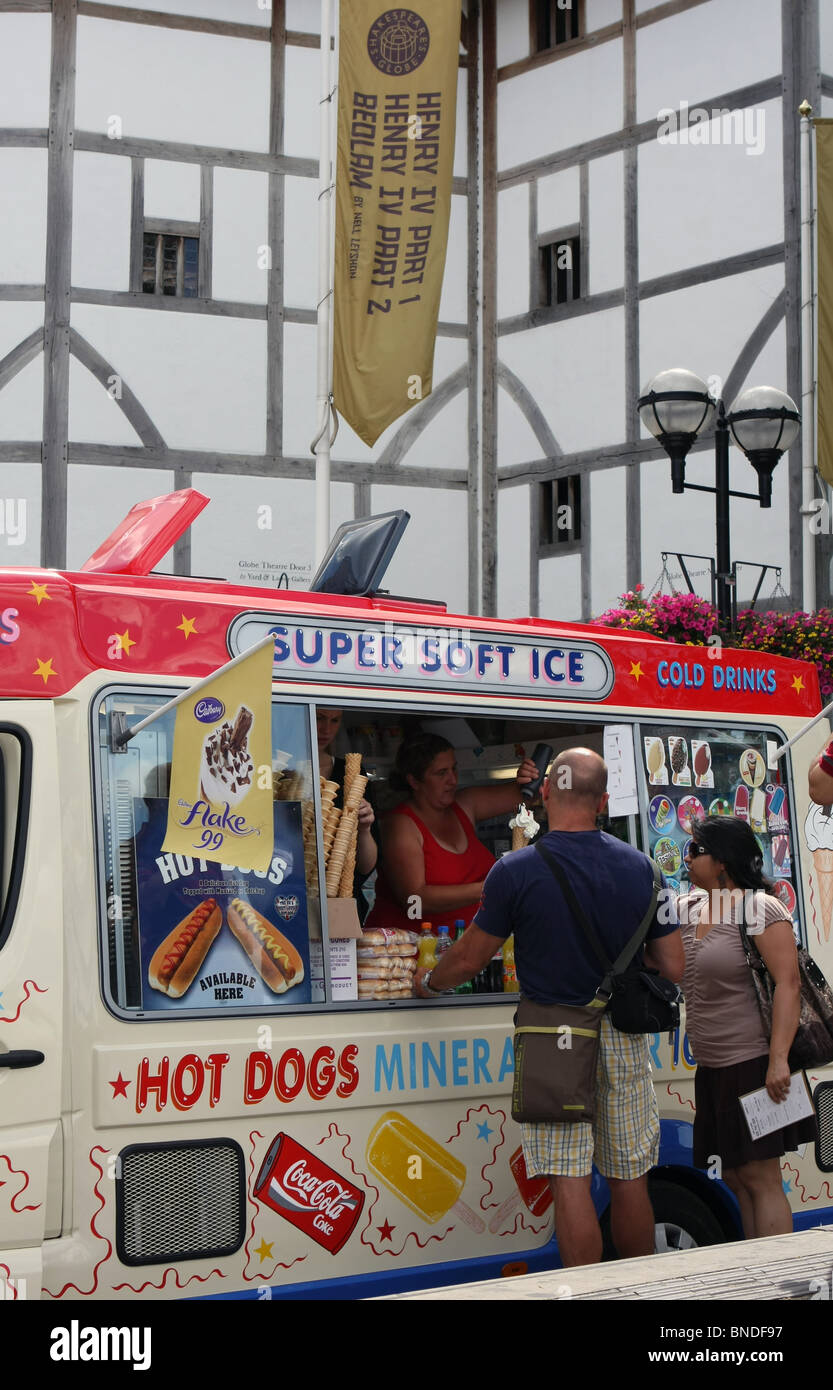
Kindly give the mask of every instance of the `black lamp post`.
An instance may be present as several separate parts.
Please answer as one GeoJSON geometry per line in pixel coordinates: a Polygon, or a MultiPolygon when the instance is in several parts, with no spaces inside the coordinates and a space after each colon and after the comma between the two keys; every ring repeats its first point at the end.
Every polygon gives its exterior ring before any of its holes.
{"type": "Polygon", "coordinates": [[[761,507],[771,507],[773,471],[783,453],[792,446],[800,428],[800,416],[793,400],[783,392],[771,387],[751,387],[739,395],[727,416],[723,401],[712,398],[705,383],[691,372],[679,368],[662,371],[647,385],[638,401],[639,414],[645,427],[656,437],[671,458],[672,492],[681,493],[687,489],[714,493],[716,500],[716,583],[718,612],[722,626],[730,626],[732,616],[729,497],[740,497],[758,501],[761,507]],[[715,417],[715,487],[685,483],[685,459],[697,436],[715,417]],[[740,448],[758,473],[758,494],[733,491],[729,486],[729,431],[740,448]]]}

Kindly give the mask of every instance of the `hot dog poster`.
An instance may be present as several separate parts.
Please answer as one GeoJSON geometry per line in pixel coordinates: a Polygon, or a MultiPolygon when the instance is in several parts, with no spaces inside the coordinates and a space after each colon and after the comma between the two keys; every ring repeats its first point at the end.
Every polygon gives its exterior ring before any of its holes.
{"type": "Polygon", "coordinates": [[[168,806],[167,799],[142,799],[135,809],[147,808],[150,817],[135,840],[135,848],[143,1008],[152,1011],[276,1006],[309,1003],[311,998],[306,889],[300,803],[273,802],[274,849],[269,867],[255,871],[163,849],[168,806]]]}

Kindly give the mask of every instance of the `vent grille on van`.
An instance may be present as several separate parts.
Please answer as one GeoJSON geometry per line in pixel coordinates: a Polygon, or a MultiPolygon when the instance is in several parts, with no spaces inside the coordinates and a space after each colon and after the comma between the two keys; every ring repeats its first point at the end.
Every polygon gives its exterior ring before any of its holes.
{"type": "Polygon", "coordinates": [[[245,1231],[245,1169],[242,1148],[232,1140],[223,1139],[152,1145],[135,1145],[122,1150],[117,1171],[117,1252],[123,1264],[134,1265],[217,1257],[235,1252],[243,1243],[245,1231]]]}
{"type": "Polygon", "coordinates": [[[833,1082],[824,1082],[815,1087],[813,1096],[817,1117],[818,1135],[816,1143],[816,1166],[823,1172],[833,1172],[833,1082]]]}

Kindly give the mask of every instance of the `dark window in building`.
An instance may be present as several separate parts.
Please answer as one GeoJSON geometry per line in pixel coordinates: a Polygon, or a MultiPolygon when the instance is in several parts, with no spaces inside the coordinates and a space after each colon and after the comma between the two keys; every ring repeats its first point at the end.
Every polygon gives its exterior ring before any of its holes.
{"type": "Polygon", "coordinates": [[[559,549],[574,546],[581,540],[581,475],[570,475],[540,483],[540,547],[559,549]]]}
{"type": "Polygon", "coordinates": [[[149,230],[146,226],[143,236],[142,289],[145,294],[160,294],[178,297],[197,297],[199,293],[199,236],[149,230]]]}
{"type": "Polygon", "coordinates": [[[568,303],[581,297],[581,236],[577,233],[569,235],[558,235],[539,244],[539,305],[552,306],[568,303]]]}
{"type": "Polygon", "coordinates": [[[533,52],[538,53],[551,49],[579,37],[581,33],[581,12],[583,0],[531,0],[531,26],[533,42],[533,52]]]}

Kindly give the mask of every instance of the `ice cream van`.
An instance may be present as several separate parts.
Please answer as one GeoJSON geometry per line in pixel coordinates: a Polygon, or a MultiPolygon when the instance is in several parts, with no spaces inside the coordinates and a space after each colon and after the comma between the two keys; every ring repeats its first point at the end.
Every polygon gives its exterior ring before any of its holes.
{"type": "MultiPolygon", "coordinates": [[[[295,592],[152,572],[207,500],[190,490],[139,505],[78,572],[0,570],[2,856],[0,860],[0,1286],[6,1299],[351,1298],[558,1266],[549,1188],[526,1174],[511,1110],[513,994],[480,991],[425,1001],[401,993],[358,998],[363,939],[350,904],[327,890],[322,782],[317,759],[316,708],[341,709],[340,751],[359,754],[376,812],[391,804],[388,776],[405,724],[440,730],[455,747],[462,785],[506,779],[536,743],[597,748],[611,767],[611,831],[654,854],[672,883],[684,883],[684,846],[697,816],[727,810],[750,820],[779,893],[826,974],[833,977],[833,818],[807,801],[807,770],[825,735],[819,729],[773,766],[771,754],[820,709],[815,668],[762,653],[676,646],[638,634],[540,619],[499,620],[448,613],[442,604],[390,597],[345,540],[314,590],[295,592]],[[271,704],[274,856],[256,872],[212,859],[210,844],[189,854],[164,851],[176,716],[163,706],[269,636],[274,638],[271,704]],[[247,920],[289,942],[293,968],[271,985],[240,942],[247,920]],[[190,939],[209,924],[212,935],[194,970],[168,991],[190,939]]],[[[690,1166],[694,1060],[684,1031],[651,1040],[663,1131],[662,1161],[650,1179],[660,1246],[728,1240],[741,1234],[736,1209],[724,1186],[690,1166]]],[[[821,1142],[782,1163],[797,1228],[832,1220],[833,1077],[813,1076],[821,1142]]],[[[246,780],[245,724],[205,699],[207,775],[246,780]]],[[[479,824],[478,835],[496,856],[511,849],[508,820],[479,824]]],[[[603,1223],[608,1195],[600,1178],[594,1190],[603,1223]]]]}

